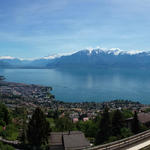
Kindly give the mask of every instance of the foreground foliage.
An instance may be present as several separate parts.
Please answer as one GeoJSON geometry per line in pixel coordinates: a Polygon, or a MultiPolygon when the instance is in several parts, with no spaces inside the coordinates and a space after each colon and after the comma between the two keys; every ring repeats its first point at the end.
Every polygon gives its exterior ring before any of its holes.
{"type": "Polygon", "coordinates": [[[13,146],[2,144],[4,143],[0,142],[0,150],[15,150],[15,148],[11,147],[13,146]]]}
{"type": "Polygon", "coordinates": [[[10,140],[12,141],[17,140],[17,139],[19,135],[19,131],[18,127],[16,123],[12,121],[12,116],[13,116],[11,111],[9,110],[8,109],[4,104],[0,103],[0,136],[1,136],[5,139],[10,140]]]}
{"type": "MultiPolygon", "coordinates": [[[[48,136],[50,133],[50,131],[61,132],[78,130],[83,132],[88,139],[93,143],[97,145],[110,142],[131,136],[132,135],[140,132],[146,130],[145,126],[140,124],[136,112],[134,114],[129,110],[115,110],[110,112],[107,106],[102,113],[100,112],[97,113],[96,117],[87,121],[83,121],[83,118],[88,116],[84,113],[79,116],[79,121],[74,124],[68,112],[66,113],[62,110],[63,111],[57,110],[55,111],[51,110],[46,114],[44,110],[44,112],[39,108],[35,109],[31,116],[32,111],[29,114],[25,108],[17,108],[17,107],[13,110],[8,109],[4,104],[0,104],[0,136],[5,139],[13,141],[14,140],[21,140],[24,149],[28,149],[45,150],[48,144],[48,136]],[[126,126],[125,119],[133,117],[132,126],[131,124],[131,129],[126,126]]],[[[14,147],[0,144],[0,149],[5,150],[5,146],[8,150],[14,147]]]]}

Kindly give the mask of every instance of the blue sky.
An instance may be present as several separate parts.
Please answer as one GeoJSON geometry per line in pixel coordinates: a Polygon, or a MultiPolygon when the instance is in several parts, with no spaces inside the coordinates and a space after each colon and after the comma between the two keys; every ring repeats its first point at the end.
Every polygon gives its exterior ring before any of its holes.
{"type": "Polygon", "coordinates": [[[0,56],[8,55],[14,57],[35,58],[49,55],[59,53],[71,52],[77,50],[92,47],[94,48],[98,46],[104,48],[119,48],[125,50],[150,50],[150,0],[0,0],[0,56]]]}

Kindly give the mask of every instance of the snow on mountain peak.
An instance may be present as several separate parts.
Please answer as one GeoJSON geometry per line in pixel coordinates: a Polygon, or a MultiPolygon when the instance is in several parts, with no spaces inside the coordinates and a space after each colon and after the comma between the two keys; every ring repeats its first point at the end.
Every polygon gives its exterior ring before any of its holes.
{"type": "Polygon", "coordinates": [[[91,48],[87,48],[88,53],[91,54],[93,50],[94,51],[96,49],[91,48]]]}
{"type": "Polygon", "coordinates": [[[21,61],[25,61],[26,60],[30,61],[42,59],[49,60],[55,59],[59,58],[63,56],[69,56],[76,53],[81,53],[85,55],[91,56],[92,55],[96,55],[105,54],[118,56],[119,55],[135,55],[142,54],[142,53],[146,55],[150,55],[150,52],[149,51],[137,50],[122,50],[118,48],[113,48],[109,49],[103,48],[88,48],[80,51],[76,51],[68,53],[61,53],[48,56],[47,56],[40,58],[27,59],[23,58],[17,58],[9,56],[0,56],[0,60],[13,60],[17,59],[21,61]]]}
{"type": "Polygon", "coordinates": [[[77,52],[73,52],[71,53],[64,53],[56,54],[48,56],[43,57],[43,59],[54,59],[59,58],[63,56],[68,56],[73,54],[77,52]]]}
{"type": "Polygon", "coordinates": [[[144,53],[146,51],[138,50],[129,50],[131,51],[127,51],[126,53],[132,55],[141,54],[139,53],[144,53]]]}
{"type": "Polygon", "coordinates": [[[9,56],[0,56],[0,59],[7,59],[11,60],[16,59],[16,58],[9,56]]]}
{"type": "Polygon", "coordinates": [[[105,49],[101,48],[97,49],[94,49],[90,48],[92,49],[88,49],[84,50],[87,51],[87,55],[92,55],[93,53],[97,54],[102,53],[116,55],[116,56],[119,55],[126,55],[124,54],[131,55],[135,55],[140,54],[145,52],[146,53],[149,55],[149,53],[145,51],[141,50],[127,50],[129,51],[125,50],[122,50],[118,48],[105,49]]]}

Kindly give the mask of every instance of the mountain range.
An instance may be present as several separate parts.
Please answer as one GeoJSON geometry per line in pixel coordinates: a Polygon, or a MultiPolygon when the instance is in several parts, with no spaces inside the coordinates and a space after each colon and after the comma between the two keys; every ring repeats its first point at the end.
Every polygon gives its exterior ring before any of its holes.
{"type": "Polygon", "coordinates": [[[83,50],[68,54],[56,55],[41,58],[32,60],[28,60],[6,56],[0,56],[0,67],[3,68],[59,68],[66,67],[64,68],[73,67],[99,67],[97,68],[104,67],[140,67],[145,68],[150,67],[150,51],[125,51],[118,49],[112,49],[108,50],[100,49],[96,49],[88,50],[90,49],[87,49],[83,50]]]}

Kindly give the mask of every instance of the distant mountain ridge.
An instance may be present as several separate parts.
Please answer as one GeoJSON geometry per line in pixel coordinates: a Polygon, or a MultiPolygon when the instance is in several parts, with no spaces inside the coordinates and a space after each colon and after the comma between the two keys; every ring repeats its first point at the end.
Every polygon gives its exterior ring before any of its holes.
{"type": "Polygon", "coordinates": [[[84,50],[78,51],[73,53],[58,55],[49,56],[38,59],[31,60],[27,60],[15,58],[8,56],[1,56],[0,59],[0,67],[7,68],[40,68],[63,67],[83,67],[87,66],[88,67],[121,67],[143,67],[145,68],[150,67],[150,51],[125,51],[118,49],[112,49],[108,50],[100,49],[94,49],[90,50],[86,49],[84,50]]]}

